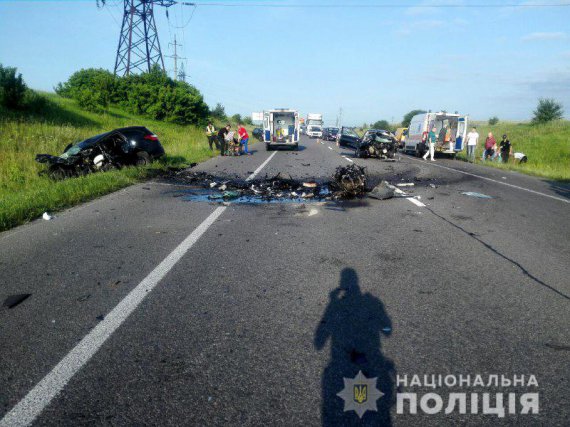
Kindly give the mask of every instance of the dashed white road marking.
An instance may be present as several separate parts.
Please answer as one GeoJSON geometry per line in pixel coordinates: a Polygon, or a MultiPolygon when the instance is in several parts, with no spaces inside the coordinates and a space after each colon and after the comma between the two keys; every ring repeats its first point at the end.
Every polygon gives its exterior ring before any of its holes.
{"type": "Polygon", "coordinates": [[[246,181],[249,181],[255,178],[257,175],[269,162],[277,153],[277,151],[275,151],[247,178],[246,181]]]}
{"type": "Polygon", "coordinates": [[[328,145],[328,149],[333,150],[333,148],[329,146],[328,145]]]}
{"type": "MultiPolygon", "coordinates": [[[[194,245],[209,228],[223,213],[228,207],[222,206],[217,208],[156,267],[109,312],[75,347],[0,420],[0,427],[29,426],[62,390],[78,371],[82,369],[97,352],[107,340],[122,324],[147,296],[194,245]]],[[[246,180],[251,180],[262,170],[277,152],[273,153],[246,180]]]]}
{"type": "Polygon", "coordinates": [[[355,162],[351,159],[345,156],[341,156],[344,158],[348,161],[352,163],[353,163],[355,162]]]}
{"type": "Polygon", "coordinates": [[[410,157],[410,159],[432,166],[452,171],[466,175],[471,176],[496,183],[507,186],[513,188],[525,191],[538,195],[560,201],[566,203],[570,203],[570,200],[554,196],[519,186],[479,175],[457,169],[433,163],[434,162],[422,162],[421,160],[410,157]]]}
{"type": "Polygon", "coordinates": [[[427,206],[414,197],[407,195],[405,192],[398,188],[388,183],[388,187],[394,190],[396,193],[401,195],[405,197],[406,199],[414,204],[419,207],[423,207],[427,206]]]}

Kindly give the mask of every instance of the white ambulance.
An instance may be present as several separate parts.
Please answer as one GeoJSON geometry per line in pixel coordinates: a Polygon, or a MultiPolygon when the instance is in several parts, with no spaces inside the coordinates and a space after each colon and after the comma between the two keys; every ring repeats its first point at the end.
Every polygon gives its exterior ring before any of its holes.
{"type": "Polygon", "coordinates": [[[436,128],[436,134],[438,138],[435,147],[436,151],[452,155],[453,156],[464,149],[468,123],[468,116],[455,113],[440,112],[432,113],[431,112],[416,115],[411,120],[405,142],[404,151],[408,153],[413,153],[421,157],[425,153],[427,138],[430,131],[435,125],[436,128]]]}

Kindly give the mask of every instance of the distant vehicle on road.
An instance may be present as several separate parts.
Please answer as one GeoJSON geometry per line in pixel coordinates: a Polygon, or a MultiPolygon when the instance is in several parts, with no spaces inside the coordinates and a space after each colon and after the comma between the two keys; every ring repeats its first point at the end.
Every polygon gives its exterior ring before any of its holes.
{"type": "Polygon", "coordinates": [[[366,131],[361,140],[355,149],[355,157],[362,158],[369,157],[373,157],[393,159],[397,151],[398,145],[395,137],[390,131],[370,129],[366,131]]]}
{"type": "Polygon", "coordinates": [[[252,134],[254,137],[260,141],[263,141],[263,129],[258,127],[253,129],[252,134]]]}
{"type": "Polygon", "coordinates": [[[361,138],[358,134],[353,127],[347,127],[343,126],[338,133],[337,138],[337,142],[340,147],[351,147],[356,149],[360,142],[361,138]]]}
{"type": "Polygon", "coordinates": [[[399,148],[404,148],[406,136],[407,134],[408,128],[401,127],[396,129],[395,136],[397,142],[399,146],[399,148]]]}
{"type": "Polygon", "coordinates": [[[263,112],[263,139],[266,144],[267,151],[269,151],[276,147],[286,147],[298,149],[300,125],[299,120],[299,115],[296,110],[286,109],[276,109],[263,112]]]}
{"type": "Polygon", "coordinates": [[[307,129],[307,135],[311,138],[321,138],[323,135],[323,128],[319,125],[309,125],[307,129]]]}
{"type": "Polygon", "coordinates": [[[303,124],[301,124],[300,127],[300,133],[301,135],[306,134],[307,128],[307,126],[303,124]]]}
{"type": "Polygon", "coordinates": [[[117,129],[97,135],[75,144],[69,144],[60,156],[55,156],[47,154],[39,154],[35,157],[38,163],[45,163],[49,165],[47,173],[51,177],[57,179],[82,175],[92,172],[103,171],[128,165],[146,165],[165,154],[164,150],[157,136],[145,127],[139,126],[135,126],[117,129]]]}
{"type": "Polygon", "coordinates": [[[323,121],[323,115],[320,113],[308,113],[305,123],[306,126],[309,127],[312,125],[323,126],[324,122],[323,121]]]}
{"type": "Polygon", "coordinates": [[[339,131],[339,129],[334,127],[329,127],[324,129],[323,130],[323,134],[322,138],[323,140],[332,141],[336,141],[337,135],[339,131]]]}
{"type": "Polygon", "coordinates": [[[435,125],[438,138],[436,146],[436,151],[449,154],[453,156],[458,152],[462,151],[464,147],[464,143],[467,131],[468,121],[468,116],[463,116],[457,113],[453,114],[441,112],[435,113],[425,113],[414,116],[411,121],[405,143],[404,150],[410,153],[414,153],[418,156],[422,156],[426,150],[426,143],[429,132],[435,125]],[[444,138],[439,138],[444,127],[448,127],[449,131],[444,138]]]}

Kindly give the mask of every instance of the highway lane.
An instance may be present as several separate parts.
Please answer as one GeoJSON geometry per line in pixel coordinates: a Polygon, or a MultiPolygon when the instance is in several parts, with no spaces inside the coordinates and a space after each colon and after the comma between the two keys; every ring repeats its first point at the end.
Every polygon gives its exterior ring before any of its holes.
{"type": "MultiPolygon", "coordinates": [[[[296,177],[325,178],[350,160],[367,167],[374,180],[385,178],[394,184],[420,178],[411,189],[426,206],[418,207],[405,198],[334,203],[231,205],[213,223],[37,418],[38,425],[92,423],[123,424],[291,424],[352,423],[358,420],[354,412],[343,413],[339,393],[343,376],[353,376],[360,370],[379,376],[380,388],[388,395],[380,399],[380,419],[367,412],[363,421],[408,425],[421,419],[422,425],[508,423],[564,425],[569,416],[565,395],[568,390],[569,310],[567,203],[426,164],[404,156],[396,162],[352,158],[351,151],[305,139],[299,152],[278,151],[259,174],[284,172],[296,177]],[[394,374],[532,374],[538,376],[541,414],[498,419],[494,416],[449,414],[411,416],[396,414],[394,374]],[[495,197],[489,200],[468,198],[460,191],[478,191],[495,197]]],[[[52,222],[38,221],[0,236],[1,296],[28,291],[33,296],[14,309],[0,311],[2,342],[11,343],[0,354],[0,396],[4,415],[22,399],[98,323],[187,236],[219,207],[213,204],[183,201],[175,192],[179,187],[160,183],[138,185],[61,214],[52,222]]],[[[257,143],[255,156],[214,159],[198,166],[197,170],[247,177],[271,156],[257,143]]],[[[509,173],[508,182],[548,194],[559,194],[538,180],[509,173]]],[[[475,167],[467,170],[495,179],[496,171],[475,167]]],[[[441,160],[437,164],[461,168],[471,166],[441,160]]]]}

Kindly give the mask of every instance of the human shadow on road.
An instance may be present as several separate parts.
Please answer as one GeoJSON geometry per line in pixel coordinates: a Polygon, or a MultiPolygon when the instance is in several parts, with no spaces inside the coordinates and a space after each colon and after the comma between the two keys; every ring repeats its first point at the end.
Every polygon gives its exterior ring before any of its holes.
{"type": "Polygon", "coordinates": [[[380,426],[392,426],[390,409],[394,401],[394,389],[396,370],[393,362],[381,353],[381,334],[389,336],[393,327],[380,299],[368,293],[363,294],[360,289],[358,276],[355,270],[351,268],[342,269],[339,286],[331,292],[328,305],[315,333],[314,344],[317,350],[322,350],[328,340],[331,339],[331,359],[322,376],[322,402],[321,413],[323,426],[369,425],[380,426]],[[377,412],[369,411],[365,412],[361,420],[354,411],[344,412],[344,400],[336,395],[344,389],[344,378],[354,378],[360,370],[366,378],[377,378],[376,388],[385,394],[377,400],[377,412]]]}

